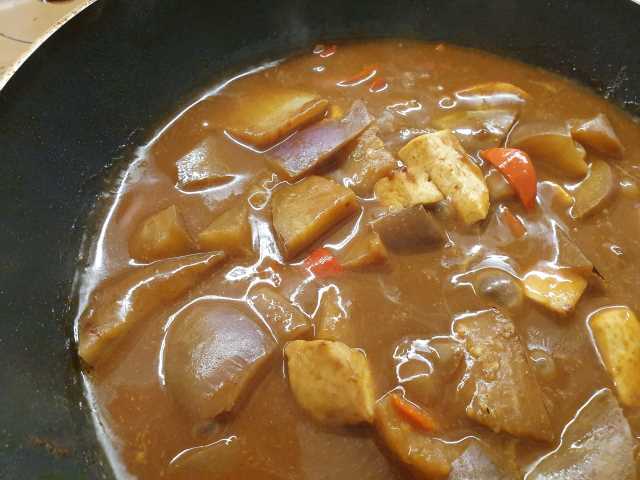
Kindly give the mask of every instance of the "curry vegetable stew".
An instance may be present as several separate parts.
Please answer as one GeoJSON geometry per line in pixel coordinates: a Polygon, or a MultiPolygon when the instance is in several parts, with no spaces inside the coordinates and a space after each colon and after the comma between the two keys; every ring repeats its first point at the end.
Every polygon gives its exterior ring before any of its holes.
{"type": "Polygon", "coordinates": [[[104,434],[104,442],[122,478],[159,479],[555,479],[636,480],[640,411],[640,129],[636,120],[576,84],[545,71],[475,51],[448,45],[388,41],[318,46],[311,52],[257,68],[224,82],[169,121],[135,157],[108,199],[109,209],[94,240],[90,263],[81,276],[81,309],[77,324],[77,343],[88,391],[104,434]]]}

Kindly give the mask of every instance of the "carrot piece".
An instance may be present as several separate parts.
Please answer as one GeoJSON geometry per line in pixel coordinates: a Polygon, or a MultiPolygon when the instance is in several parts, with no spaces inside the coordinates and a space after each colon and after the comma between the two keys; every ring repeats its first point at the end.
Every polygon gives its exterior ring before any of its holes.
{"type": "Polygon", "coordinates": [[[336,85],[344,87],[356,86],[361,84],[373,78],[377,74],[379,67],[376,65],[370,65],[363,68],[357,73],[351,77],[347,79],[341,81],[336,85]]]}
{"type": "Polygon", "coordinates": [[[333,44],[321,50],[318,54],[321,58],[327,58],[335,54],[337,50],[337,45],[333,44]]]}
{"type": "Polygon", "coordinates": [[[377,78],[374,78],[369,87],[369,91],[372,93],[377,93],[385,90],[388,88],[388,84],[384,78],[380,77],[375,77],[377,78]]]}
{"type": "Polygon", "coordinates": [[[503,221],[507,226],[511,232],[516,238],[520,238],[524,236],[527,232],[526,228],[518,217],[512,213],[508,207],[503,207],[501,211],[501,216],[503,221]]]}
{"type": "Polygon", "coordinates": [[[336,276],[343,272],[343,268],[331,251],[323,247],[315,250],[304,260],[304,267],[317,278],[324,278],[336,276]]]}
{"type": "Polygon", "coordinates": [[[512,186],[518,195],[525,208],[530,209],[534,208],[537,192],[537,178],[535,169],[529,157],[524,151],[514,148],[491,148],[480,152],[482,157],[498,169],[512,186]]]}
{"type": "Polygon", "coordinates": [[[421,408],[406,399],[397,393],[393,393],[391,396],[391,403],[400,415],[414,426],[427,432],[434,432],[437,428],[437,423],[434,418],[421,408]]]}

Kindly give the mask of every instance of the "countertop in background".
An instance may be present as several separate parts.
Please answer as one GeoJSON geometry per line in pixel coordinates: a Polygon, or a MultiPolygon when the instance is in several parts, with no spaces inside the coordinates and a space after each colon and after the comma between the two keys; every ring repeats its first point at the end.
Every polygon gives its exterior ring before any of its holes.
{"type": "Polygon", "coordinates": [[[60,25],[95,0],[66,0],[54,1],[32,0],[0,0],[0,89],[5,84],[9,77],[32,51],[60,25]]]}

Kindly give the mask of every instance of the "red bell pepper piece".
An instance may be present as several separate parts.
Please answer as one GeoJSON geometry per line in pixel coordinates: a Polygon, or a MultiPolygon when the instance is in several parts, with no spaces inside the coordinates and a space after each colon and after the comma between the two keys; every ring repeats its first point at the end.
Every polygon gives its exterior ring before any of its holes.
{"type": "Polygon", "coordinates": [[[372,93],[377,93],[386,90],[388,87],[388,83],[381,77],[378,77],[374,78],[369,87],[369,91],[372,93]]]}
{"type": "Polygon", "coordinates": [[[499,170],[504,176],[514,189],[525,207],[525,208],[530,209],[534,208],[537,194],[537,178],[535,169],[529,157],[524,151],[514,148],[491,148],[480,152],[481,156],[499,170]]]}
{"type": "Polygon", "coordinates": [[[343,272],[343,268],[329,249],[323,247],[315,250],[304,260],[304,267],[317,278],[324,278],[336,276],[343,272]]]}
{"type": "Polygon", "coordinates": [[[366,66],[357,73],[351,77],[345,80],[338,82],[337,86],[347,87],[356,86],[373,78],[377,74],[379,67],[376,65],[369,65],[371,66],[366,66]]]}

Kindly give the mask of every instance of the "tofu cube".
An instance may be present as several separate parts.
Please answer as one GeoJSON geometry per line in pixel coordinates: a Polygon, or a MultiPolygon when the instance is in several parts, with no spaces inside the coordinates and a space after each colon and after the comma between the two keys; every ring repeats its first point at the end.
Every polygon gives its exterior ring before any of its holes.
{"type": "Polygon", "coordinates": [[[627,407],[640,407],[640,322],[632,310],[626,306],[604,308],[592,316],[590,323],[595,340],[597,348],[608,372],[614,381],[620,401],[627,407]]]}
{"type": "Polygon", "coordinates": [[[323,340],[304,341],[298,340],[286,345],[285,354],[287,359],[289,382],[294,395],[299,405],[317,421],[329,425],[350,425],[373,422],[375,397],[373,382],[367,359],[361,351],[350,348],[343,343],[323,340]]]}
{"type": "Polygon", "coordinates": [[[444,198],[442,194],[430,179],[428,174],[424,170],[415,169],[397,170],[390,173],[389,177],[382,178],[375,184],[374,189],[377,200],[384,206],[393,210],[398,210],[418,205],[428,205],[436,203],[440,201],[444,198]]]}
{"type": "Polygon", "coordinates": [[[442,130],[434,133],[424,134],[415,138],[408,143],[399,151],[398,155],[411,171],[423,170],[428,173],[430,179],[445,196],[450,199],[459,215],[466,224],[472,224],[487,217],[489,206],[489,192],[481,171],[477,166],[467,159],[466,154],[457,137],[449,130],[442,130]]]}
{"type": "Polygon", "coordinates": [[[325,178],[317,176],[310,176],[292,185],[287,184],[279,188],[273,193],[271,201],[273,226],[277,235],[285,259],[291,259],[295,257],[338,223],[355,213],[359,206],[357,199],[353,191],[325,178]]]}
{"type": "Polygon", "coordinates": [[[548,272],[533,270],[525,275],[524,280],[525,294],[528,298],[560,315],[567,315],[572,312],[580,299],[587,286],[587,281],[581,276],[570,271],[554,272],[548,272]]]}

